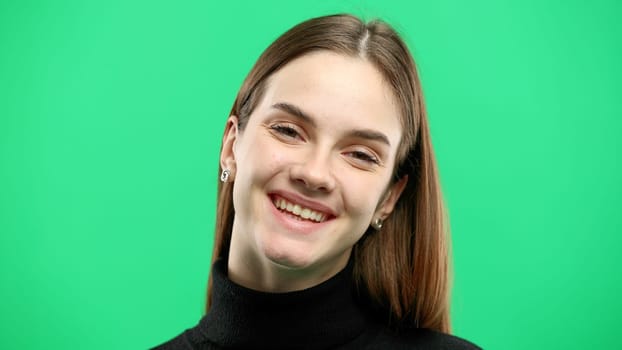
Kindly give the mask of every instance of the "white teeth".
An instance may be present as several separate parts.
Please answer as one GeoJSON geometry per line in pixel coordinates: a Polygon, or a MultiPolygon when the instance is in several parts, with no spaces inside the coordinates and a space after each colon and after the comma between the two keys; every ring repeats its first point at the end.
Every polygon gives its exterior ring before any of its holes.
{"type": "Polygon", "coordinates": [[[279,209],[284,210],[302,218],[302,219],[313,220],[311,221],[321,222],[325,221],[327,215],[323,213],[312,210],[308,208],[301,207],[300,205],[291,203],[280,197],[276,197],[273,201],[274,205],[279,209]]]}
{"type": "Polygon", "coordinates": [[[305,219],[309,219],[311,215],[311,210],[305,208],[301,211],[300,216],[305,219]]]}
{"type": "Polygon", "coordinates": [[[302,210],[302,209],[299,205],[295,204],[293,207],[293,208],[292,212],[296,215],[300,215],[300,214],[302,210]]]}

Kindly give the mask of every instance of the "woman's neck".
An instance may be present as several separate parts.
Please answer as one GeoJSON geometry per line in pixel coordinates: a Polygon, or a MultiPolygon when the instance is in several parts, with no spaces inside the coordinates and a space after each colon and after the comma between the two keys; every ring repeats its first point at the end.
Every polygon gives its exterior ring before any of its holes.
{"type": "Polygon", "coordinates": [[[372,322],[365,310],[355,297],[352,281],[352,264],[347,264],[345,268],[327,280],[311,288],[287,293],[267,293],[247,288],[234,283],[227,275],[227,260],[217,259],[212,270],[212,303],[208,312],[199,325],[201,337],[205,337],[210,342],[226,348],[315,349],[332,349],[342,344],[350,342],[372,326],[372,322]]]}
{"type": "Polygon", "coordinates": [[[344,269],[348,262],[350,254],[345,255],[337,265],[332,260],[330,264],[322,263],[322,261],[316,261],[308,265],[296,266],[282,264],[265,256],[257,256],[251,251],[245,251],[232,246],[229,253],[227,269],[229,279],[233,282],[247,288],[264,292],[280,293],[296,291],[307,289],[320,284],[334,276],[340,271],[344,269]]]}

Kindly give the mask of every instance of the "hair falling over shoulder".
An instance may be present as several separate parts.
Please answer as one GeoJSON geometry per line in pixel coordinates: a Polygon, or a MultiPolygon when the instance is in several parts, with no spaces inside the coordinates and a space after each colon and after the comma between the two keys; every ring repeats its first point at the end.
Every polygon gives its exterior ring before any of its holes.
{"type": "MultiPolygon", "coordinates": [[[[239,117],[239,128],[243,130],[250,115],[261,99],[268,78],[287,63],[305,54],[320,50],[326,50],[350,56],[357,56],[370,61],[382,74],[394,93],[400,109],[403,130],[402,141],[398,150],[394,182],[408,175],[408,182],[393,212],[386,220],[380,231],[369,230],[354,248],[356,286],[375,303],[375,308],[386,315],[386,322],[395,327],[420,327],[446,332],[450,332],[449,309],[449,248],[445,218],[445,213],[421,86],[415,63],[405,43],[391,27],[382,21],[364,22],[353,16],[344,14],[320,17],[308,20],[295,26],[281,36],[264,51],[244,81],[230,113],[239,117]]],[[[233,183],[219,183],[213,259],[228,255],[234,214],[232,196],[233,183]]],[[[211,279],[207,294],[207,309],[211,302],[211,279]]]]}

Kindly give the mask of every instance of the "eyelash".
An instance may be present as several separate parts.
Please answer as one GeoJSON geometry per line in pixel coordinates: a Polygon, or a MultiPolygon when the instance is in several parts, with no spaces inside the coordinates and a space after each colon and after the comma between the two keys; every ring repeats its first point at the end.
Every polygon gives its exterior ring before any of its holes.
{"type": "Polygon", "coordinates": [[[284,136],[290,138],[295,138],[300,136],[300,135],[296,129],[287,125],[277,124],[270,127],[271,129],[284,136]]]}
{"type": "MultiPolygon", "coordinates": [[[[299,133],[295,128],[288,125],[280,124],[270,126],[270,130],[271,129],[285,137],[294,139],[298,137],[301,137],[299,133]]],[[[361,151],[353,151],[345,153],[352,156],[356,159],[362,161],[374,164],[380,164],[378,158],[368,153],[361,151]]]]}
{"type": "Polygon", "coordinates": [[[371,163],[378,164],[379,164],[379,160],[376,157],[365,152],[359,151],[353,151],[348,154],[353,155],[356,159],[371,163]]]}

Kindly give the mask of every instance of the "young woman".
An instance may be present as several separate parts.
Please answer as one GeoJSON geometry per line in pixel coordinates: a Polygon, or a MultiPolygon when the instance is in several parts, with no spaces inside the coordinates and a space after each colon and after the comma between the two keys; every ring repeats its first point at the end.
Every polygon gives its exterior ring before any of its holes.
{"type": "Polygon", "coordinates": [[[450,335],[448,292],[448,257],[443,204],[420,83],[413,60],[405,44],[387,24],[377,21],[366,23],[348,14],[313,18],[294,27],[280,37],[261,55],[240,89],[225,127],[220,160],[221,167],[212,271],[207,296],[207,313],[200,323],[157,349],[474,349],[474,344],[450,335]]]}

